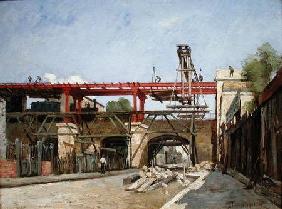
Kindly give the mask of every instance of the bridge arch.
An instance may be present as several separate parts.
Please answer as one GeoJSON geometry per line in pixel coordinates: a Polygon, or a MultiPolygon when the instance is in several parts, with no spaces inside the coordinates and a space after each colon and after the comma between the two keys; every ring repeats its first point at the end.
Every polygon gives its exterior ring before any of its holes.
{"type": "Polygon", "coordinates": [[[128,168],[128,145],[129,141],[127,137],[123,136],[110,136],[112,137],[107,137],[103,138],[101,145],[101,156],[103,155],[107,158],[107,162],[110,170],[116,170],[128,168]]]}
{"type": "MultiPolygon", "coordinates": [[[[163,148],[174,147],[182,148],[183,152],[186,154],[185,158],[190,158],[189,154],[189,150],[190,140],[186,137],[178,135],[172,134],[162,134],[162,135],[151,137],[153,138],[148,139],[148,145],[147,143],[148,151],[148,164],[149,166],[158,164],[157,163],[157,157],[158,153],[162,150],[164,151],[164,156],[163,163],[169,163],[168,159],[166,158],[170,157],[167,155],[172,155],[172,153],[167,153],[163,148]]],[[[173,163],[180,163],[175,159],[173,163]]]]}

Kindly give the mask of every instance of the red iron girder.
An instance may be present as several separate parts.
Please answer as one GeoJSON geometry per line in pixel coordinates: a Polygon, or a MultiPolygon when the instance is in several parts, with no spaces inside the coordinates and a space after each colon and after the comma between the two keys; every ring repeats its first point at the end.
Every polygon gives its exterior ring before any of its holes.
{"type": "MultiPolygon", "coordinates": [[[[157,92],[169,90],[174,90],[178,93],[180,93],[181,84],[180,82],[176,83],[171,82],[153,83],[125,82],[127,83],[95,83],[73,84],[65,83],[61,84],[41,83],[4,83],[0,84],[0,89],[22,90],[23,89],[31,91],[34,90],[55,90],[62,93],[68,91],[69,91],[71,95],[96,96],[110,96],[131,95],[140,92],[146,95],[150,94],[153,92],[157,92]]],[[[216,94],[216,82],[192,82],[192,94],[216,94]]]]}
{"type": "MultiPolygon", "coordinates": [[[[43,89],[41,88],[48,89],[72,89],[83,88],[87,89],[96,88],[96,89],[103,88],[134,88],[134,87],[143,89],[150,88],[164,88],[166,87],[171,88],[175,86],[177,87],[181,87],[181,83],[179,82],[175,83],[171,82],[151,83],[130,82],[126,82],[124,83],[86,83],[82,84],[74,83],[76,84],[64,83],[60,84],[42,83],[0,83],[0,89],[3,88],[21,88],[28,89],[32,88],[43,89]]],[[[191,87],[211,87],[216,88],[216,82],[193,82],[191,87]]]]}

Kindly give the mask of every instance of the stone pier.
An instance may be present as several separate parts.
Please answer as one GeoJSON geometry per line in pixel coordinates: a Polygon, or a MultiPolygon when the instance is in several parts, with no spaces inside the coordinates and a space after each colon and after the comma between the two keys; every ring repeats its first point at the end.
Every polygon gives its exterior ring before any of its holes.
{"type": "Polygon", "coordinates": [[[70,135],[73,134],[77,134],[78,132],[77,127],[75,124],[71,123],[57,123],[56,125],[58,128],[58,157],[61,158],[66,158],[68,154],[71,154],[75,148],[75,135],[70,135]]]}

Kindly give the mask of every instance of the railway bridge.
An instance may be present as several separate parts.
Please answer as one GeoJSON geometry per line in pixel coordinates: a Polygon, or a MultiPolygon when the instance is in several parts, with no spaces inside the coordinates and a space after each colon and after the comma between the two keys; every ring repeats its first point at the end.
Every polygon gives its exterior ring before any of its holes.
{"type": "MultiPolygon", "coordinates": [[[[180,93],[182,83],[147,83],[129,82],[125,83],[61,84],[39,83],[8,83],[0,84],[0,94],[4,102],[17,101],[13,112],[6,112],[7,123],[6,124],[6,141],[14,144],[16,137],[26,144],[35,144],[39,141],[47,142],[56,142],[55,153],[56,157],[67,157],[66,153],[70,152],[74,149],[77,154],[84,153],[92,145],[95,151],[99,150],[100,154],[107,152],[108,153],[117,149],[123,150],[123,166],[134,166],[139,167],[143,165],[155,163],[157,153],[165,146],[181,146],[186,153],[190,155],[193,163],[196,163],[199,159],[212,159],[205,151],[210,151],[212,146],[211,141],[211,133],[206,137],[201,137],[202,143],[199,143],[198,156],[197,150],[192,148],[192,144],[195,143],[196,133],[199,128],[191,123],[192,119],[177,117],[184,114],[192,116],[192,115],[208,112],[199,108],[197,111],[186,110],[169,110],[147,111],[144,108],[145,101],[149,96],[160,102],[168,100],[169,95],[173,92],[180,93]],[[86,112],[82,111],[81,104],[84,96],[124,96],[132,95],[133,109],[129,112],[86,112]],[[44,98],[50,100],[56,100],[60,101],[60,112],[33,112],[26,108],[27,97],[32,98],[44,98]],[[71,106],[76,106],[72,110],[71,106]]],[[[192,94],[216,94],[216,82],[192,82],[192,94]]],[[[213,122],[201,122],[210,128],[213,122]]]]}

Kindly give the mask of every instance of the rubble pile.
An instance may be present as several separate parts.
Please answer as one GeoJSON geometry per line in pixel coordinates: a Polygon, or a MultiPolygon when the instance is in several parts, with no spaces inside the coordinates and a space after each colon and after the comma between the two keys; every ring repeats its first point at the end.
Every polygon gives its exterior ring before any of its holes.
{"type": "MultiPolygon", "coordinates": [[[[171,182],[175,180],[184,186],[188,185],[190,182],[186,176],[179,172],[173,171],[172,171],[168,169],[161,168],[157,166],[148,168],[149,167],[143,166],[143,169],[139,172],[140,177],[139,179],[130,185],[126,188],[127,191],[144,192],[153,190],[162,187],[167,187],[167,185],[171,182]]],[[[127,182],[129,181],[131,180],[127,180],[127,182]]]]}
{"type": "Polygon", "coordinates": [[[210,171],[214,169],[214,164],[208,161],[204,161],[199,164],[196,164],[195,167],[188,167],[185,171],[185,176],[184,173],[184,169],[175,170],[174,166],[170,166],[173,170],[168,169],[166,168],[162,168],[157,166],[148,168],[147,166],[143,166],[142,170],[138,173],[128,177],[123,180],[124,185],[127,184],[131,184],[124,189],[128,191],[143,192],[150,191],[161,187],[165,188],[170,182],[175,181],[179,182],[183,187],[188,185],[200,177],[199,172],[205,171],[210,171]]]}
{"type": "Polygon", "coordinates": [[[206,170],[210,171],[214,169],[214,164],[208,161],[203,161],[199,164],[195,164],[195,167],[193,167],[191,166],[186,169],[190,172],[198,172],[202,170],[206,170]]]}

